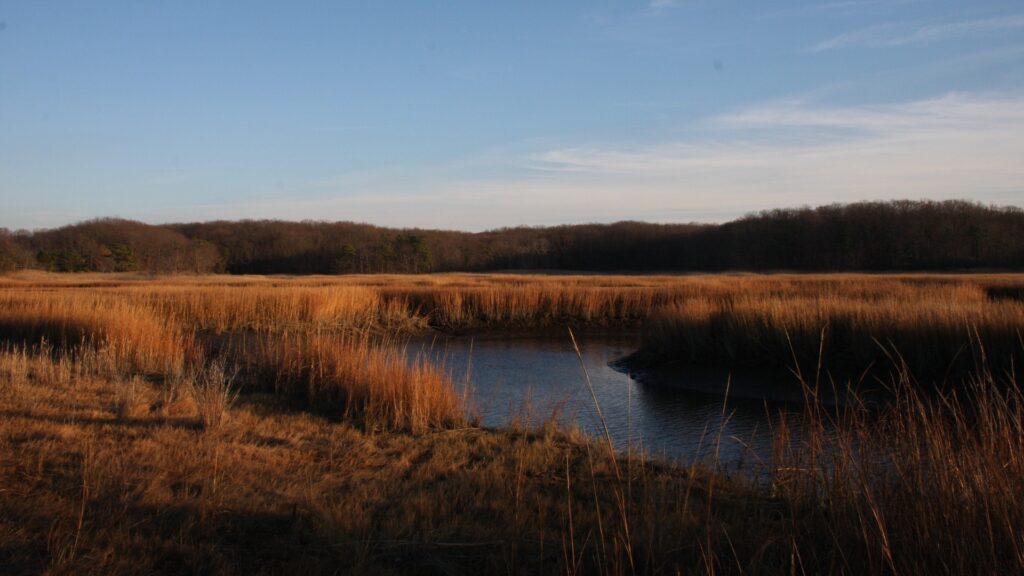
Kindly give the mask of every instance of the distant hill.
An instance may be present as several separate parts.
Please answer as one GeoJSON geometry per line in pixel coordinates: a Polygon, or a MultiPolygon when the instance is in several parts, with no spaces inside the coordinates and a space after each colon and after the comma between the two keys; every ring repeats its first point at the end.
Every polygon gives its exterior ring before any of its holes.
{"type": "Polygon", "coordinates": [[[0,228],[0,270],[29,268],[68,272],[89,271],[294,274],[522,270],[622,271],[627,272],[749,270],[838,271],[940,270],[981,268],[1024,269],[1024,209],[990,206],[967,201],[889,201],[765,211],[719,225],[626,223],[507,228],[478,233],[417,229],[394,229],[350,222],[293,222],[270,220],[153,225],[121,219],[102,219],[31,233],[12,233],[0,228]]]}

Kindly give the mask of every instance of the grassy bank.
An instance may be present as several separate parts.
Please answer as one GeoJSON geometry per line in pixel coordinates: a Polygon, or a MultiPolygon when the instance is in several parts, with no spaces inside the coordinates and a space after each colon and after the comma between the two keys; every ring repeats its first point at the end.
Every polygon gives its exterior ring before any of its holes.
{"type": "MultiPolygon", "coordinates": [[[[0,357],[4,384],[0,401],[3,414],[0,478],[0,561],[15,572],[191,573],[200,572],[251,573],[337,572],[400,573],[496,572],[533,573],[603,568],[618,573],[698,563],[697,549],[713,542],[696,540],[681,547],[669,538],[699,534],[714,500],[714,518],[728,518],[750,499],[769,501],[696,468],[670,467],[636,459],[615,461],[599,445],[555,429],[489,431],[471,427],[434,427],[414,433],[375,431],[373,427],[298,410],[273,394],[246,395],[217,403],[204,393],[203,375],[186,376],[175,393],[141,379],[119,380],[79,370],[68,357],[50,358],[10,349],[0,357]],[[222,410],[218,418],[208,417],[214,407],[222,410]]],[[[773,504],[758,514],[777,514],[773,504]]]]}
{"type": "MultiPolygon", "coordinates": [[[[1008,573],[1024,571],[1024,403],[1015,376],[1005,369],[1020,323],[1019,276],[877,277],[501,277],[463,276],[282,279],[15,276],[0,283],[0,560],[12,573],[373,573],[841,574],[1008,573]],[[713,461],[660,463],[640,454],[616,454],[605,440],[555,428],[485,430],[471,424],[460,384],[442,368],[406,360],[392,339],[434,325],[478,329],[543,328],[555,324],[641,327],[648,349],[669,360],[707,355],[737,360],[750,355],[800,369],[809,398],[796,435],[791,422],[773,421],[773,458],[749,464],[759,475],[728,478],[713,461]],[[882,409],[863,407],[855,400],[833,409],[814,402],[814,384],[826,382],[831,361],[857,362],[861,337],[897,344],[919,338],[915,361],[939,361],[935,346],[962,329],[987,345],[948,395],[925,394],[906,362],[885,376],[893,400],[882,409]]],[[[731,441],[711,429],[704,441],[712,446],[731,441]]]]}
{"type": "Polygon", "coordinates": [[[641,354],[653,362],[704,362],[754,366],[790,366],[796,363],[812,367],[819,362],[840,374],[855,374],[873,366],[876,373],[887,374],[905,368],[920,378],[934,379],[974,372],[983,364],[1002,371],[1023,360],[1021,334],[1024,329],[1024,300],[1012,296],[1015,278],[973,278],[969,277],[879,278],[853,277],[836,282],[825,279],[782,281],[742,281],[732,290],[705,294],[673,303],[660,309],[645,327],[641,354]]]}
{"type": "MultiPolygon", "coordinates": [[[[53,323],[60,334],[104,334],[102,314],[90,316],[88,311],[120,306],[117,318],[153,319],[186,336],[199,332],[320,333],[352,333],[390,336],[439,330],[451,333],[564,331],[566,325],[578,330],[637,330],[643,337],[640,357],[650,364],[680,362],[781,367],[818,362],[847,373],[871,366],[907,367],[922,379],[974,371],[984,356],[1008,370],[1011,358],[1019,364],[1024,318],[1024,275],[805,275],[603,276],[481,275],[301,277],[182,277],[154,278],[120,275],[49,275],[30,273],[0,278],[0,337],[12,338],[27,332],[45,336],[53,323]],[[64,330],[72,310],[84,325],[64,330]]],[[[130,342],[145,341],[147,328],[140,324],[130,342]]],[[[167,342],[165,356],[177,345],[167,342]]]]}
{"type": "MultiPolygon", "coordinates": [[[[839,414],[811,405],[805,414],[804,435],[797,441],[781,421],[773,431],[777,452],[760,481],[720,476],[712,462],[669,464],[609,452],[605,443],[551,428],[490,430],[448,424],[409,432],[374,429],[363,422],[303,411],[275,394],[231,394],[231,378],[218,367],[182,376],[174,385],[96,372],[65,356],[10,349],[0,356],[0,487],[0,562],[13,573],[320,573],[445,574],[630,573],[843,574],[1003,573],[1024,570],[1021,535],[1024,524],[1024,404],[1019,394],[982,379],[971,383],[970,394],[939,404],[925,401],[904,386],[899,402],[879,415],[849,407],[839,414]]],[[[728,441],[710,433],[708,443],[728,441]]]]}

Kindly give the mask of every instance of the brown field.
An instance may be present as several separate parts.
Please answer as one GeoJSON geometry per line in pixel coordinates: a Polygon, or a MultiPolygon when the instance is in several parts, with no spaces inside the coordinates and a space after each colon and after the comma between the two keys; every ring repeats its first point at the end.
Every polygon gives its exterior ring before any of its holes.
{"type": "MultiPolygon", "coordinates": [[[[29,273],[0,277],[0,565],[9,573],[438,573],[644,573],[843,574],[1008,573],[1024,571],[1024,404],[1014,371],[1024,349],[1024,275],[869,275],[558,276],[480,275],[305,277],[160,277],[29,273]],[[776,451],[761,477],[727,477],[711,461],[668,464],[637,454],[615,454],[607,441],[556,428],[485,430],[472,423],[472,401],[445,368],[405,360],[402,337],[427,331],[519,333],[562,331],[568,326],[585,335],[588,331],[633,330],[642,334],[644,363],[716,362],[791,367],[808,387],[803,436],[797,441],[783,420],[772,430],[776,451]],[[893,390],[889,404],[869,409],[854,400],[838,409],[816,404],[813,389],[824,376],[842,386],[869,368],[893,390]],[[928,385],[936,374],[956,385],[939,394],[928,385]]],[[[712,445],[723,440],[712,429],[705,440],[712,445]]]]}
{"type": "Polygon", "coordinates": [[[129,275],[56,275],[25,273],[0,278],[0,337],[103,340],[122,339],[117,352],[148,368],[161,361],[175,363],[195,334],[251,332],[272,334],[342,332],[388,336],[430,331],[523,333],[553,331],[563,336],[566,325],[577,330],[640,330],[644,343],[639,358],[649,363],[697,362],[786,367],[820,361],[842,373],[859,373],[871,366],[910,371],[915,376],[931,378],[976,370],[983,354],[1007,370],[1011,359],[1019,362],[1024,321],[1024,275],[801,275],[573,276],[444,274],[419,276],[359,275],[336,277],[149,277],[129,275]]]}

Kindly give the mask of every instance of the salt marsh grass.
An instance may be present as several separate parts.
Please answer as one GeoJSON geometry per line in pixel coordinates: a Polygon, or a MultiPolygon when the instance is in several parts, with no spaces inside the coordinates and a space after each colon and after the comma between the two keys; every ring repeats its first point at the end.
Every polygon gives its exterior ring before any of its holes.
{"type": "MultiPolygon", "coordinates": [[[[34,274],[0,278],[0,563],[15,572],[82,573],[365,573],[832,574],[1018,573],[1024,571],[1024,402],[1015,371],[1024,323],[1019,276],[814,276],[580,277],[443,275],[327,278],[149,278],[133,276],[59,276],[34,274]],[[773,364],[791,369],[807,392],[798,435],[784,418],[772,420],[773,456],[747,464],[750,475],[726,474],[716,461],[664,462],[553,426],[488,430],[473,425],[457,378],[402,349],[404,336],[437,328],[453,331],[544,331],[567,324],[583,339],[587,329],[639,329],[650,361],[773,364]],[[863,402],[854,390],[839,407],[818,402],[818,388],[850,384],[866,363],[888,362],[889,370],[874,376],[891,394],[883,404],[863,402]],[[955,386],[937,389],[914,371],[931,363],[955,386]],[[962,372],[947,370],[956,358],[970,357],[962,372]]],[[[707,443],[727,442],[710,430],[707,443]]]]}

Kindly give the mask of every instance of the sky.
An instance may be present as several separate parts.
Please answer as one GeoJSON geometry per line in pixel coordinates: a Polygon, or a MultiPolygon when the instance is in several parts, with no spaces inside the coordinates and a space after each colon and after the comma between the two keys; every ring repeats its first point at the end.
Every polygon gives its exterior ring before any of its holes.
{"type": "Polygon", "coordinates": [[[0,0],[0,228],[39,229],[100,217],[124,217],[153,223],[253,218],[365,222],[389,226],[482,230],[506,226],[637,220],[657,222],[721,222],[764,209],[868,200],[963,198],[996,205],[1024,205],[1024,3],[1013,1],[882,0],[412,1],[98,1],[0,0]]]}

